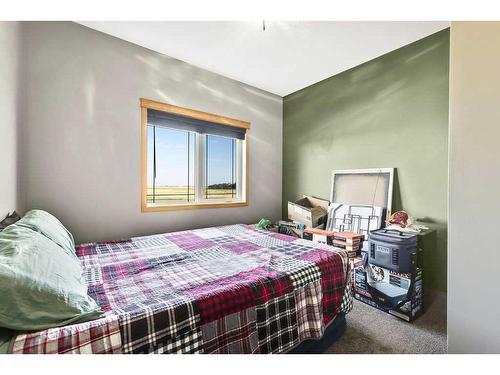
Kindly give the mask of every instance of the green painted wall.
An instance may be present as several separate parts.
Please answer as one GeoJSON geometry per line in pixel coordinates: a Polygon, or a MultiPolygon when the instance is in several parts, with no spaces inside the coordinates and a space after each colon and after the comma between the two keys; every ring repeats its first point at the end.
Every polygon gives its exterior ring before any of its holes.
{"type": "Polygon", "coordinates": [[[424,285],[429,288],[446,291],[447,215],[447,172],[449,61],[449,28],[284,97],[283,192],[283,214],[286,218],[286,202],[305,194],[329,199],[331,185],[331,172],[336,169],[391,167],[397,168],[393,197],[393,210],[404,209],[415,218],[424,220],[437,231],[426,241],[424,259],[424,285]]]}

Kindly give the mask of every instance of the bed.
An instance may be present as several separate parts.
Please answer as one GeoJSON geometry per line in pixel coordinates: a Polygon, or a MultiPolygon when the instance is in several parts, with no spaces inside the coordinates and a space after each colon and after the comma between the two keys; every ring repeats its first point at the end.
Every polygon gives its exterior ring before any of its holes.
{"type": "Polygon", "coordinates": [[[133,238],[128,240],[84,244],[76,247],[76,253],[82,266],[89,294],[105,312],[103,317],[92,321],[37,331],[19,333],[11,340],[8,351],[13,353],[283,353],[297,350],[301,343],[321,339],[327,327],[339,322],[352,307],[351,276],[346,252],[328,246],[289,236],[258,229],[250,225],[231,225],[133,238]]]}

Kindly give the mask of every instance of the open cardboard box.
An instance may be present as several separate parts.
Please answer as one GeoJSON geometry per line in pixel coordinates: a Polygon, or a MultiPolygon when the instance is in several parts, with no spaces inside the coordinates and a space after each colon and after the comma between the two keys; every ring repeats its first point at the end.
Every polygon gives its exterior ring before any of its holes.
{"type": "Polygon", "coordinates": [[[314,228],[326,222],[328,206],[330,202],[327,200],[305,195],[294,202],[288,202],[288,218],[294,222],[301,223],[310,228],[314,228]]]}

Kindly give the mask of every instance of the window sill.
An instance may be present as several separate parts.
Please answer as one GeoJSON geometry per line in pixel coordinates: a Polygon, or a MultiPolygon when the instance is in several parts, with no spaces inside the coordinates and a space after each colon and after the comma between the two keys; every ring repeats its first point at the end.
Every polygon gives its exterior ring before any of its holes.
{"type": "Polygon", "coordinates": [[[203,208],[220,208],[241,207],[248,206],[248,201],[243,201],[241,202],[228,202],[206,203],[185,204],[155,205],[142,205],[142,212],[151,212],[168,211],[185,210],[203,208]]]}

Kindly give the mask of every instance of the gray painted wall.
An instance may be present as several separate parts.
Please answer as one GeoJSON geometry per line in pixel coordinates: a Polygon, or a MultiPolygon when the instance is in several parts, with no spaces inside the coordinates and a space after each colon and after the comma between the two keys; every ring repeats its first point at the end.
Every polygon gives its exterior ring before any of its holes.
{"type": "Polygon", "coordinates": [[[500,157],[499,153],[500,123],[500,48],[500,22],[453,22],[451,26],[450,105],[449,166],[449,227],[448,276],[448,345],[450,353],[500,353],[500,326],[497,321],[500,316],[500,289],[498,265],[499,245],[497,237],[500,207],[500,157]]]}
{"type": "Polygon", "coordinates": [[[17,110],[18,78],[18,46],[19,26],[17,22],[0,22],[0,131],[0,148],[1,152],[0,161],[0,221],[10,212],[18,208],[17,179],[17,110]]]}
{"type": "Polygon", "coordinates": [[[20,111],[22,124],[22,152],[21,177],[25,209],[40,208],[53,213],[63,221],[79,242],[118,238],[239,222],[255,222],[262,217],[275,220],[281,215],[282,99],[277,96],[79,25],[67,22],[24,22],[22,31],[25,83],[20,111]],[[141,213],[140,134],[140,97],[156,100],[252,122],[250,134],[250,193],[249,207],[193,210],[152,213],[141,213]]]}

